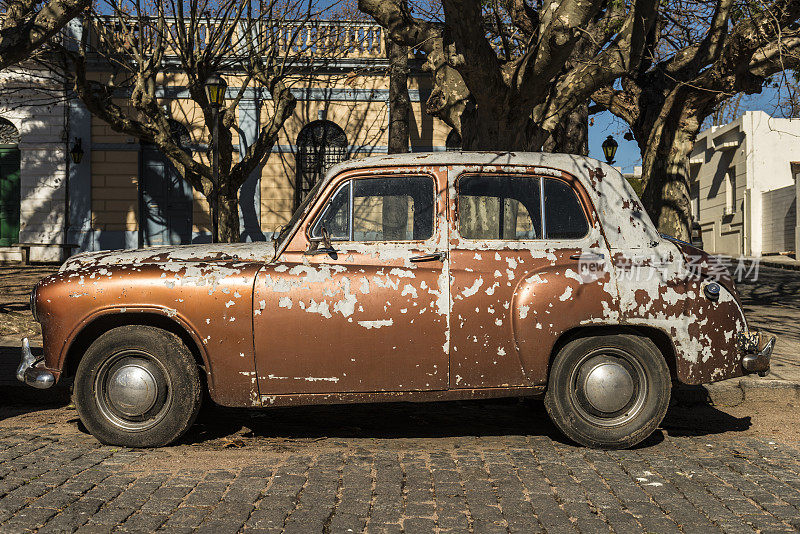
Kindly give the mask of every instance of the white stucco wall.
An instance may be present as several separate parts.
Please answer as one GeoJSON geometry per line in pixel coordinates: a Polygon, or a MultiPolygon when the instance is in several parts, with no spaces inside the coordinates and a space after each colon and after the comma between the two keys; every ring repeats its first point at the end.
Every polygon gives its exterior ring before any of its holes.
{"type": "MultiPolygon", "coordinates": [[[[65,122],[64,104],[57,95],[48,97],[32,89],[14,91],[8,102],[0,98],[0,115],[13,123],[20,133],[20,176],[21,196],[19,241],[23,243],[63,243],[65,207],[66,143],[64,138],[65,122]]],[[[31,247],[31,261],[59,261],[61,252],[59,248],[31,247]]],[[[19,86],[19,77],[13,73],[3,73],[0,79],[0,92],[10,85],[19,86]]],[[[0,249],[0,259],[16,260],[20,258],[19,251],[7,246],[4,250],[0,249]]],[[[25,78],[29,84],[44,83],[35,78],[25,78]]]]}

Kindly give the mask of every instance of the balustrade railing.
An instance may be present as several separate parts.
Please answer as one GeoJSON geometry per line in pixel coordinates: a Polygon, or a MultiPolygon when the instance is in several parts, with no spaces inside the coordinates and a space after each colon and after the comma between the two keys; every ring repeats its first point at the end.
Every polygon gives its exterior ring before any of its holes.
{"type": "MultiPolygon", "coordinates": [[[[256,50],[279,57],[302,57],[326,59],[355,59],[386,58],[386,50],[384,29],[377,24],[349,21],[237,21],[228,43],[221,48],[229,47],[231,54],[247,55],[249,45],[254,44],[256,50]]],[[[156,43],[157,33],[161,31],[156,18],[132,18],[124,22],[112,17],[103,17],[95,21],[92,43],[99,53],[110,45],[114,47],[126,47],[141,42],[151,47],[156,43]]],[[[223,29],[220,25],[231,25],[231,21],[210,19],[194,26],[193,34],[199,49],[209,46],[214,35],[221,35],[223,29]]],[[[177,42],[179,19],[167,18],[163,34],[166,56],[174,53],[172,43],[177,42]]],[[[187,32],[189,24],[186,20],[187,32]]]]}

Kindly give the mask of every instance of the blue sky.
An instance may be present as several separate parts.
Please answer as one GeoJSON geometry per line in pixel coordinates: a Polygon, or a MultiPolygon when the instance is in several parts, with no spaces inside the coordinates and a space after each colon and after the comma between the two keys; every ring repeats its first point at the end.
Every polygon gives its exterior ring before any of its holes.
{"type": "Polygon", "coordinates": [[[608,135],[612,135],[619,145],[615,158],[616,160],[615,166],[622,167],[623,172],[632,172],[634,167],[641,164],[640,152],[636,141],[626,141],[623,137],[624,133],[628,131],[627,124],[609,112],[604,112],[593,115],[595,125],[589,127],[589,156],[605,161],[601,146],[608,135]]]}

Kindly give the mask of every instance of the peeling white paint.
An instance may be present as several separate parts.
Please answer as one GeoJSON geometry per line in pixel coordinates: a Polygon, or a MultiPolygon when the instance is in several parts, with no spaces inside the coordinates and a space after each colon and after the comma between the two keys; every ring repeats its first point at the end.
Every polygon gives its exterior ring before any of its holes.
{"type": "Polygon", "coordinates": [[[482,277],[478,277],[474,282],[472,286],[463,290],[461,295],[466,298],[475,295],[483,284],[483,280],[482,277]]]}
{"type": "Polygon", "coordinates": [[[384,320],[361,321],[357,321],[359,325],[367,329],[375,328],[376,329],[381,328],[385,326],[390,326],[394,323],[392,319],[388,319],[384,320]]]}

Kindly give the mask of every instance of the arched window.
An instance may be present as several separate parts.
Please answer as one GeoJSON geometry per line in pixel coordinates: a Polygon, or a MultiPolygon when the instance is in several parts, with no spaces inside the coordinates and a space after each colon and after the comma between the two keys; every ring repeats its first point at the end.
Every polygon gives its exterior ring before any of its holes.
{"type": "Polygon", "coordinates": [[[307,124],[299,133],[297,139],[297,153],[296,157],[297,171],[295,186],[295,197],[294,208],[296,209],[311,189],[324,175],[332,166],[347,159],[348,155],[348,142],[344,130],[331,121],[320,119],[307,124]]]}
{"type": "Polygon", "coordinates": [[[0,117],[0,145],[18,145],[20,141],[20,134],[16,127],[9,120],[0,117]]]}
{"type": "Polygon", "coordinates": [[[20,221],[20,152],[18,146],[20,139],[19,131],[11,122],[4,118],[0,118],[0,246],[9,246],[19,241],[20,221]]]}
{"type": "Polygon", "coordinates": [[[458,151],[462,149],[462,139],[460,134],[453,128],[448,135],[446,139],[446,151],[458,151]]]}

